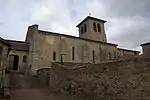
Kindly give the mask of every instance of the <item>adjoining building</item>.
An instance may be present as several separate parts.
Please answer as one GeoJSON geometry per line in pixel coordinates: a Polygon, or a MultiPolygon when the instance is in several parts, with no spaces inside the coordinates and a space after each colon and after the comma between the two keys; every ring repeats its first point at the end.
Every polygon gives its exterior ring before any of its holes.
{"type": "Polygon", "coordinates": [[[9,40],[5,40],[12,46],[8,49],[10,49],[9,54],[8,60],[9,58],[8,63],[8,65],[9,69],[18,71],[23,72],[25,71],[27,64],[27,59],[29,47],[29,43],[28,45],[27,43],[23,41],[9,40]]]}
{"type": "Polygon", "coordinates": [[[11,40],[7,40],[11,45],[11,49],[9,55],[9,67],[13,69],[13,70],[17,70],[21,71],[23,70],[30,69],[34,75],[35,73],[36,75],[36,71],[42,68],[50,68],[51,66],[51,62],[63,62],[84,63],[100,63],[108,61],[113,61],[119,59],[121,59],[127,57],[131,57],[137,55],[139,55],[139,51],[129,50],[117,48],[118,44],[108,43],[107,41],[107,37],[105,31],[105,25],[104,25],[107,21],[96,18],[89,16],[88,16],[80,23],[77,26],[79,30],[79,37],[61,34],[60,33],[50,32],[42,30],[39,30],[38,25],[33,25],[28,27],[27,36],[26,34],[26,39],[24,42],[11,40]]]}
{"type": "Polygon", "coordinates": [[[136,56],[140,54],[140,51],[132,50],[125,49],[119,48],[117,48],[118,55],[117,53],[117,59],[122,59],[132,57],[132,56],[136,56]]]}
{"type": "Polygon", "coordinates": [[[149,56],[150,54],[150,43],[148,43],[150,42],[146,43],[139,45],[142,46],[143,50],[143,55],[145,56],[149,56]]]}

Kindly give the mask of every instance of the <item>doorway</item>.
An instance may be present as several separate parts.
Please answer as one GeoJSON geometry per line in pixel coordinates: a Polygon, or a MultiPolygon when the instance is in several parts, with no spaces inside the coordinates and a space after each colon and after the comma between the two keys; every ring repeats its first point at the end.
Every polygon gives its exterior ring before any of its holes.
{"type": "Polygon", "coordinates": [[[14,55],[13,66],[13,70],[18,70],[19,57],[18,55],[14,55]]]}

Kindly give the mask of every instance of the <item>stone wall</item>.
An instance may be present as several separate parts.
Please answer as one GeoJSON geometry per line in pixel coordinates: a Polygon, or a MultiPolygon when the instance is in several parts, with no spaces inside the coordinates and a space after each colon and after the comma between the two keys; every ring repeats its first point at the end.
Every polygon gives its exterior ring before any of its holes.
{"type": "Polygon", "coordinates": [[[2,42],[0,40],[0,87],[1,85],[0,90],[0,97],[2,93],[3,95],[3,91],[2,86],[3,88],[6,80],[6,76],[5,78],[6,74],[5,71],[7,70],[4,70],[8,68],[7,58],[8,52],[8,45],[6,45],[2,42]]]}
{"type": "Polygon", "coordinates": [[[38,62],[39,56],[39,49],[41,49],[41,44],[39,47],[39,41],[38,36],[39,38],[38,29],[38,25],[31,25],[33,26],[29,26],[28,29],[26,37],[26,41],[25,42],[30,44],[29,47],[28,57],[27,70],[30,70],[28,72],[33,75],[34,75],[38,74],[36,72],[36,70],[40,69],[39,68],[38,64],[39,60],[38,62]]]}
{"type": "Polygon", "coordinates": [[[85,100],[137,100],[150,100],[150,71],[150,58],[137,57],[135,58],[106,63],[100,64],[72,64],[74,63],[67,64],[53,63],[52,65],[50,77],[50,88],[54,90],[55,91],[59,91],[70,94],[71,95],[77,98],[79,98],[85,100]]]}
{"type": "Polygon", "coordinates": [[[37,75],[38,81],[42,84],[40,85],[46,86],[50,85],[49,84],[50,79],[49,81],[50,77],[50,68],[43,68],[38,70],[37,71],[37,75]]]}
{"type": "Polygon", "coordinates": [[[61,60],[61,55],[63,55],[63,61],[66,62],[84,63],[89,63],[87,62],[93,63],[91,62],[100,63],[103,61],[114,60],[116,59],[117,51],[116,45],[114,45],[98,42],[89,41],[84,39],[68,36],[61,35],[49,32],[41,31],[39,31],[39,45],[42,49],[41,48],[38,52],[38,66],[41,68],[46,68],[50,67],[52,61],[53,62],[60,62],[61,60]],[[53,52],[56,52],[56,60],[53,60],[53,52]],[[72,59],[72,54],[73,56],[72,49],[74,46],[74,59],[72,59]],[[93,52],[94,50],[94,54],[93,52]]]}

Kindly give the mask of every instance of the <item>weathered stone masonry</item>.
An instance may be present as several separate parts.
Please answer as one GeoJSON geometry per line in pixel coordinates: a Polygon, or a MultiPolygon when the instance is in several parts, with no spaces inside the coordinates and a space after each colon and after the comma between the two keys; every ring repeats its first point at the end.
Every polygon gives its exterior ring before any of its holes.
{"type": "Polygon", "coordinates": [[[115,62],[106,63],[100,64],[71,64],[65,64],[61,65],[60,63],[53,63],[52,65],[50,77],[50,88],[56,91],[60,91],[66,93],[67,93],[75,97],[80,98],[84,100],[113,100],[149,100],[150,98],[150,62],[150,58],[147,58],[138,57],[130,59],[122,60],[115,62]]]}

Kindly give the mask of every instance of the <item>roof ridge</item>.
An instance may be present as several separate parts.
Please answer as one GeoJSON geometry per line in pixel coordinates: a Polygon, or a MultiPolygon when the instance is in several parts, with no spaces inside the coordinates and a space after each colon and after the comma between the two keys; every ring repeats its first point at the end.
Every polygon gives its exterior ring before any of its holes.
{"type": "MultiPolygon", "coordinates": [[[[117,44],[110,43],[99,41],[88,39],[80,37],[69,35],[59,33],[46,31],[42,30],[39,30],[40,32],[45,32],[46,35],[51,35],[49,34],[57,35],[68,36],[69,37],[81,39],[89,41],[98,42],[104,44],[108,44],[118,46],[117,44]]],[[[43,34],[44,34],[45,33],[43,33],[43,34]]]]}
{"type": "Polygon", "coordinates": [[[25,41],[13,40],[6,39],[6,41],[11,42],[23,43],[27,44],[29,44],[25,41]]]}

